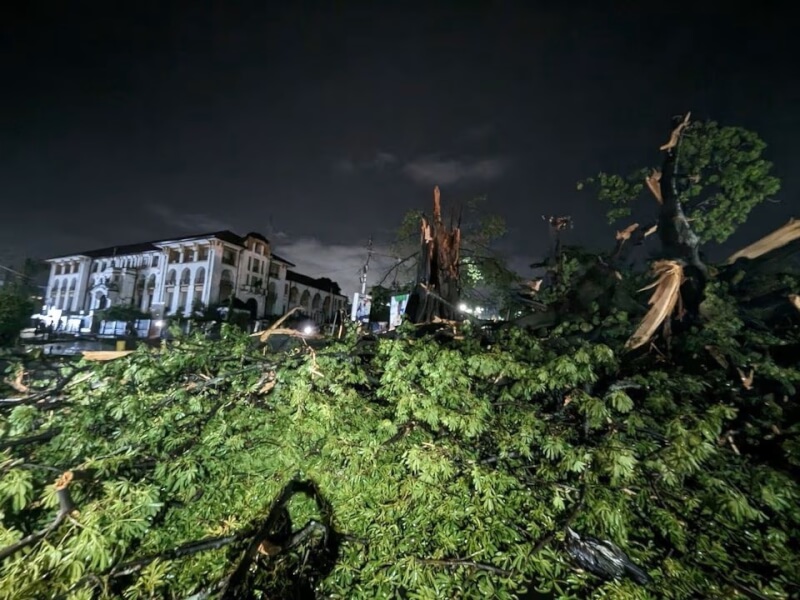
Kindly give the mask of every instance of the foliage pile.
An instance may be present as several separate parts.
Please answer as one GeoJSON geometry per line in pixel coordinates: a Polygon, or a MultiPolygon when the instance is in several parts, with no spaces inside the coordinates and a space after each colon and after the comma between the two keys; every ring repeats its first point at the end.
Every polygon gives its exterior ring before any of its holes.
{"type": "Polygon", "coordinates": [[[772,332],[752,329],[724,283],[713,285],[704,304],[705,326],[673,338],[670,352],[623,354],[631,328],[627,315],[618,312],[556,327],[548,335],[534,336],[517,329],[493,334],[468,329],[454,337],[384,339],[367,343],[351,338],[320,349],[267,356],[245,336],[227,326],[221,341],[186,338],[165,349],[142,349],[115,361],[65,367],[49,379],[11,381],[26,392],[2,404],[1,548],[48,527],[60,510],[54,481],[68,470],[73,478],[67,487],[74,510],[37,541],[14,553],[2,551],[2,589],[13,598],[174,597],[220,592],[284,486],[295,480],[312,480],[330,511],[326,516],[312,500],[295,497],[286,505],[295,531],[313,518],[333,525],[328,537],[311,535],[293,550],[261,555],[246,580],[253,597],[289,597],[299,589],[337,598],[515,597],[527,587],[549,597],[671,598],[756,596],[777,598],[798,592],[800,492],[796,479],[799,458],[796,392],[800,374],[792,355],[800,346],[796,321],[772,332]],[[616,543],[653,578],[647,587],[626,579],[607,582],[575,569],[562,545],[565,527],[616,543]],[[317,558],[336,539],[336,563],[317,558]]]}

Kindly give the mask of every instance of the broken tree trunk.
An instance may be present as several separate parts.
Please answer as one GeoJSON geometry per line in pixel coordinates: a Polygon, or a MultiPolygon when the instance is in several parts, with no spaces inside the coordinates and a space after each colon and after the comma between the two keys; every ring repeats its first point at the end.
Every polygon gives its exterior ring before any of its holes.
{"type": "Polygon", "coordinates": [[[421,249],[415,289],[410,298],[407,308],[407,314],[414,323],[430,322],[435,317],[450,320],[457,319],[460,293],[459,272],[461,233],[459,226],[448,227],[443,224],[441,213],[440,192],[438,185],[434,190],[434,202],[432,218],[430,222],[423,216],[421,220],[421,249]]]}
{"type": "Polygon", "coordinates": [[[657,232],[661,241],[663,259],[676,260],[683,262],[685,280],[680,290],[686,312],[691,316],[697,315],[705,287],[707,272],[707,268],[700,257],[700,240],[692,228],[682,209],[678,187],[679,173],[679,151],[684,130],[689,126],[690,112],[674,126],[669,142],[660,147],[665,153],[661,174],[658,180],[661,207],[659,216],[657,232]]]}

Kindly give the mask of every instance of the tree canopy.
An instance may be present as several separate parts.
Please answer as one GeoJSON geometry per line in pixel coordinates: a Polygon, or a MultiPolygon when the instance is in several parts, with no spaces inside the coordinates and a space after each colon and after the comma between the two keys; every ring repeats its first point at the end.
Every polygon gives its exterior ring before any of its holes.
{"type": "MultiPolygon", "coordinates": [[[[766,144],[756,133],[737,126],[723,126],[714,121],[697,121],[689,124],[682,135],[678,166],[680,201],[687,216],[702,243],[713,241],[721,243],[728,239],[747,218],[753,208],[776,194],[780,188],[780,181],[771,174],[772,164],[762,157],[766,144]]],[[[598,191],[599,200],[610,203],[609,222],[613,223],[630,215],[633,203],[642,201],[642,196],[648,194],[649,181],[657,184],[661,174],[657,168],[650,166],[638,170],[628,176],[603,172],[579,184],[579,190],[587,184],[598,191]]]]}
{"type": "Polygon", "coordinates": [[[21,330],[28,325],[34,310],[34,304],[30,297],[29,291],[24,287],[15,283],[0,286],[0,347],[12,346],[17,342],[21,330]]]}

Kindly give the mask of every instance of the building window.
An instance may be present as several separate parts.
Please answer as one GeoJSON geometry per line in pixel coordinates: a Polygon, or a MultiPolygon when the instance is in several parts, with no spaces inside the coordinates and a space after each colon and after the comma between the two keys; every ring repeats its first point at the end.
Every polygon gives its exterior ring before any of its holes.
{"type": "Polygon", "coordinates": [[[152,259],[152,265],[153,267],[157,267],[159,262],[159,257],[157,256],[153,256],[152,259]]]}
{"type": "Polygon", "coordinates": [[[229,265],[235,265],[235,255],[233,250],[227,248],[223,249],[222,262],[229,265]]]}
{"type": "Polygon", "coordinates": [[[253,257],[252,262],[252,266],[251,270],[257,273],[260,272],[260,263],[259,259],[253,257]]]}
{"type": "Polygon", "coordinates": [[[279,278],[280,272],[280,268],[278,264],[276,263],[270,263],[269,272],[270,277],[273,278],[279,278]]]}

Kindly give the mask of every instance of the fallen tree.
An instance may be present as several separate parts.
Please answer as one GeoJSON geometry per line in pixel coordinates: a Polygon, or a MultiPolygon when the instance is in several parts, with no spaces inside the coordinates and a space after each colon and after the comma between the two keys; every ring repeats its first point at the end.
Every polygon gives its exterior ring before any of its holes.
{"type": "Polygon", "coordinates": [[[403,338],[366,343],[353,337],[316,350],[266,356],[255,340],[226,327],[222,340],[184,339],[165,349],[147,349],[89,365],[64,384],[69,368],[42,382],[23,369],[15,402],[2,404],[2,435],[7,442],[2,459],[2,588],[16,597],[235,597],[300,597],[311,592],[328,597],[514,597],[534,588],[544,597],[587,597],[595,593],[616,598],[777,597],[795,593],[800,557],[793,541],[800,532],[796,388],[800,375],[789,346],[799,347],[797,319],[768,332],[747,327],[730,285],[716,281],[707,292],[704,328],[672,337],[669,357],[662,347],[644,354],[624,351],[633,329],[623,313],[561,325],[538,338],[516,329],[486,336],[465,324],[460,340],[419,339],[408,324],[403,338]],[[599,547],[619,549],[637,577],[585,558],[599,547]],[[289,497],[303,479],[310,496],[289,497]],[[59,490],[69,489],[69,504],[59,507],[59,490]]]}

